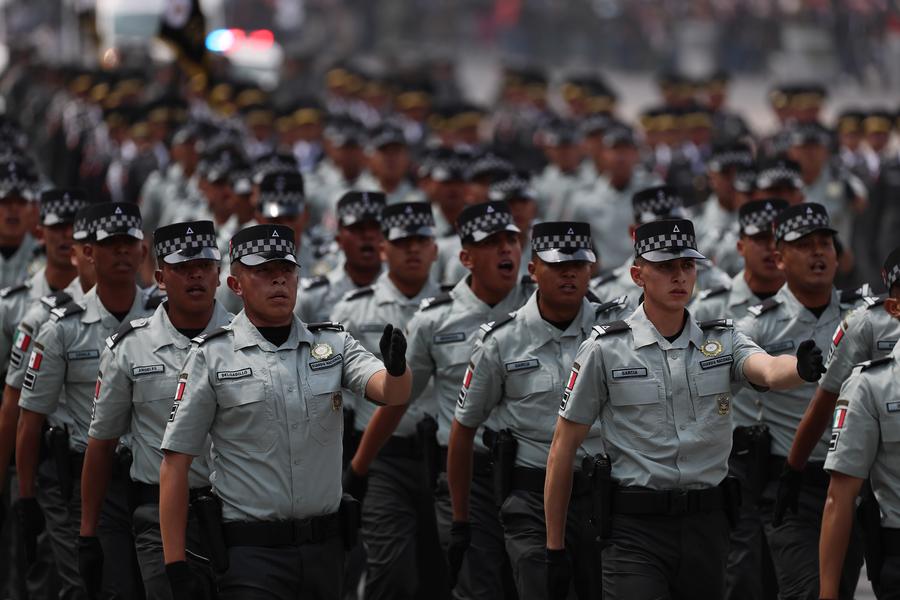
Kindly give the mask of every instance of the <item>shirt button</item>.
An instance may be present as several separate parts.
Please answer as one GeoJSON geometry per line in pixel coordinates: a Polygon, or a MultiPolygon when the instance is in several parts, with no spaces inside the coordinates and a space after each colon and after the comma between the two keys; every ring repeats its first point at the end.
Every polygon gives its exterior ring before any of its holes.
{"type": "Polygon", "coordinates": [[[300,464],[300,460],[298,459],[299,460],[294,460],[294,465],[298,465],[300,464]]]}
{"type": "Polygon", "coordinates": [[[286,357],[284,353],[280,354],[280,359],[281,361],[285,361],[286,359],[286,357]]]}
{"type": "Polygon", "coordinates": [[[291,387],[290,387],[286,390],[289,392],[293,392],[295,390],[291,387]]]}
{"type": "Polygon", "coordinates": [[[296,430],[298,428],[298,424],[294,423],[291,428],[294,430],[296,430]]]}
{"type": "Polygon", "coordinates": [[[685,425],[681,425],[678,427],[682,430],[685,430],[686,428],[686,426],[685,425]]]}

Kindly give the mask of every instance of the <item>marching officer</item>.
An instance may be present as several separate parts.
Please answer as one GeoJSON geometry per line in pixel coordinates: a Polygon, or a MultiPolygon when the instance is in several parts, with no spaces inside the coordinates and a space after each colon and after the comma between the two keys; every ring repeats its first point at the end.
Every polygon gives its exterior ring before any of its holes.
{"type": "MultiPolygon", "coordinates": [[[[898,478],[897,443],[900,439],[900,395],[896,384],[900,375],[900,345],[896,345],[890,355],[858,364],[841,389],[836,409],[825,468],[830,474],[828,497],[824,510],[819,547],[820,580],[818,597],[824,599],[840,598],[841,582],[840,574],[851,539],[856,501],[866,479],[870,481],[872,494],[864,498],[859,510],[863,523],[866,540],[867,570],[877,598],[883,600],[900,599],[900,498],[898,494],[898,478]]],[[[900,283],[900,253],[895,251],[884,272],[885,285],[895,291],[900,283]]],[[[894,320],[900,320],[900,300],[895,293],[885,303],[885,310],[894,320]]]]}
{"type": "MultiPolygon", "coordinates": [[[[44,512],[48,518],[61,519],[59,536],[53,542],[64,546],[76,543],[81,513],[81,474],[101,352],[105,340],[124,323],[150,314],[144,304],[145,298],[135,280],[145,252],[140,213],[137,205],[129,203],[103,203],[90,206],[88,216],[90,236],[83,253],[95,264],[97,285],[78,302],[72,302],[52,310],[50,322],[42,327],[30,354],[19,401],[21,412],[17,434],[16,457],[20,496],[17,508],[26,544],[44,527],[44,512]],[[72,423],[45,435],[57,469],[58,494],[46,496],[47,508],[43,511],[34,497],[43,421],[63,405],[72,423]]],[[[117,477],[111,486],[102,510],[102,522],[97,532],[106,555],[119,557],[115,564],[106,565],[102,577],[103,593],[132,597],[140,592],[140,584],[133,564],[134,548],[127,508],[127,491],[123,477],[117,477]]]]}
{"type": "Polygon", "coordinates": [[[185,536],[192,460],[206,451],[208,434],[212,439],[213,489],[221,507],[221,521],[203,530],[207,540],[221,539],[210,553],[223,555],[218,584],[219,597],[226,600],[253,598],[340,598],[343,550],[352,535],[352,505],[341,500],[341,470],[342,388],[378,404],[402,404],[408,400],[410,380],[405,361],[406,340],[400,330],[386,325],[379,341],[383,364],[335,323],[302,324],[293,314],[298,279],[293,230],[283,225],[260,225],[241,230],[231,241],[231,274],[227,283],[244,302],[244,308],[230,324],[195,338],[174,393],[174,402],[161,446],[164,454],[160,472],[160,522],[167,573],[175,598],[191,598],[196,582],[186,561],[185,536]]]}
{"type": "MultiPolygon", "coordinates": [[[[768,544],[772,555],[781,598],[812,598],[818,583],[817,549],[821,516],[828,484],[828,476],[823,469],[828,443],[827,435],[818,439],[803,470],[795,471],[785,464],[794,434],[816,389],[814,382],[791,390],[771,392],[758,399],[757,421],[765,426],[771,439],[768,473],[760,504],[768,544]],[[777,498],[786,487],[779,478],[797,491],[790,515],[774,511],[777,498]]],[[[776,216],[774,224],[778,266],[785,274],[786,283],[774,296],[748,309],[748,315],[740,321],[739,328],[767,352],[778,355],[793,352],[804,340],[813,339],[820,348],[831,342],[832,334],[854,304],[844,301],[833,283],[837,268],[837,253],[834,242],[835,233],[825,207],[816,203],[802,203],[785,208],[776,216]]],[[[852,598],[858,577],[862,556],[857,542],[845,563],[841,598],[852,598]]]]}
{"type": "Polygon", "coordinates": [[[635,231],[635,263],[631,272],[645,293],[643,302],[628,319],[601,324],[579,350],[567,379],[548,463],[545,490],[548,559],[551,565],[551,582],[567,579],[566,509],[572,489],[572,464],[584,439],[602,422],[593,477],[598,503],[593,516],[601,538],[606,540],[602,555],[603,591],[605,598],[723,598],[730,518],[734,517],[736,490],[726,479],[731,442],[731,391],[735,382],[780,389],[818,378],[822,369],[821,353],[810,340],[799,347],[798,356],[768,356],[724,319],[698,323],[686,309],[696,277],[695,260],[701,259],[690,220],[664,220],[642,225],[635,231]]]}
{"type": "MultiPolygon", "coordinates": [[[[433,502],[433,489],[427,488],[422,457],[437,442],[422,433],[435,413],[433,392],[428,390],[420,401],[409,407],[394,407],[381,411],[377,418],[375,407],[355,400],[357,430],[360,434],[359,445],[344,475],[344,490],[362,502],[362,537],[368,557],[365,597],[369,599],[412,598],[427,589],[438,597],[445,593],[445,564],[439,545],[433,502]]],[[[349,333],[374,353],[378,352],[377,338],[386,323],[407,323],[425,299],[436,296],[440,290],[429,274],[437,253],[431,207],[428,203],[412,202],[389,205],[383,209],[381,222],[384,239],[381,250],[387,269],[372,286],[350,292],[332,310],[331,320],[344,323],[349,333]]]]}
{"type": "MultiPolygon", "coordinates": [[[[159,524],[159,468],[163,456],[159,448],[171,408],[171,399],[193,338],[228,324],[233,316],[215,302],[215,290],[218,284],[220,255],[212,221],[176,223],[159,228],[154,234],[154,247],[158,263],[157,282],[166,288],[167,298],[150,317],[127,321],[106,342],[106,349],[102,352],[82,477],[82,509],[79,548],[79,567],[88,591],[97,592],[105,557],[96,535],[101,506],[109,481],[113,452],[119,438],[129,431],[133,434],[131,480],[132,516],[137,554],[147,600],[170,599],[172,595],[164,567],[159,524]]],[[[209,468],[205,459],[193,462],[189,477],[192,496],[209,487],[209,468]]]]}
{"type": "Polygon", "coordinates": [[[338,202],[337,209],[338,226],[336,241],[343,254],[344,264],[325,275],[301,279],[295,314],[305,323],[326,321],[336,303],[348,292],[372,285],[382,271],[380,248],[383,238],[381,230],[381,213],[386,203],[384,193],[378,192],[347,191],[338,202]]]}
{"type": "Polygon", "coordinates": [[[0,157],[0,286],[7,287],[16,285],[34,274],[36,270],[35,258],[39,247],[38,242],[29,232],[35,224],[34,212],[35,189],[38,183],[28,163],[14,156],[0,157]]]}
{"type": "MultiPolygon", "coordinates": [[[[407,328],[409,339],[408,358],[413,377],[412,402],[416,399],[433,378],[437,411],[437,440],[440,447],[438,470],[445,473],[450,431],[459,388],[474,347],[481,324],[504,318],[523,305],[535,289],[531,278],[522,281],[518,274],[522,251],[518,229],[505,202],[489,202],[465,207],[457,221],[457,230],[462,243],[461,262],[471,272],[451,290],[424,301],[407,328]]],[[[455,597],[474,599],[496,599],[504,597],[508,567],[502,529],[493,497],[490,457],[480,437],[476,436],[469,522],[453,523],[449,493],[445,474],[440,476],[435,494],[435,508],[443,547],[448,548],[451,583],[455,583],[455,597]]]]}
{"type": "MultiPolygon", "coordinates": [[[[494,501],[500,505],[500,515],[518,597],[523,600],[548,597],[543,495],[545,472],[559,396],[575,353],[596,322],[621,313],[618,306],[594,305],[585,297],[595,257],[589,224],[580,222],[549,222],[535,225],[532,234],[533,261],[528,267],[539,288],[518,311],[481,327],[483,332],[463,378],[449,437],[447,473],[452,505],[454,528],[458,531],[473,521],[470,506],[485,500],[471,500],[472,490],[476,431],[492,416],[511,450],[501,451],[500,433],[490,449],[494,456],[509,456],[493,465],[495,481],[501,480],[509,483],[494,488],[494,501]]],[[[579,599],[595,598],[600,590],[596,569],[596,548],[587,525],[590,497],[584,474],[579,468],[573,501],[567,508],[572,518],[567,533],[572,545],[577,574],[574,588],[579,599]]],[[[570,589],[566,581],[562,590],[552,590],[552,598],[566,598],[570,589]]],[[[599,434],[599,426],[585,445],[589,450],[599,434]]],[[[577,467],[574,458],[568,468],[577,467]]]]}

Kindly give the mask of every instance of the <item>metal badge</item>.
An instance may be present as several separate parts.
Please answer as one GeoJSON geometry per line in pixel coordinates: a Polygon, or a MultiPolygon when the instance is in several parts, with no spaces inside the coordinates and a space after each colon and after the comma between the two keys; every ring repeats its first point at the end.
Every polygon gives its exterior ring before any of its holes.
{"type": "Polygon", "coordinates": [[[706,340],[701,347],[701,351],[705,356],[709,357],[713,357],[717,356],[722,353],[723,349],[723,345],[717,340],[706,340]]]}
{"type": "Polygon", "coordinates": [[[333,349],[329,344],[325,343],[318,343],[313,346],[310,352],[311,356],[317,360],[324,360],[330,357],[333,353],[333,349]]]}
{"type": "Polygon", "coordinates": [[[718,414],[722,416],[728,415],[730,411],[730,394],[722,394],[717,397],[718,409],[718,414]]]}

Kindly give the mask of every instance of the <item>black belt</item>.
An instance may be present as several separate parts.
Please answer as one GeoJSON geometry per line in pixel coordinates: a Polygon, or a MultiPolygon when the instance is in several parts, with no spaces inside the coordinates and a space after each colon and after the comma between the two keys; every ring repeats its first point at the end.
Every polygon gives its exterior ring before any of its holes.
{"type": "Polygon", "coordinates": [[[881,528],[881,538],[883,549],[884,556],[900,556],[900,529],[890,528],[881,528]]]}
{"type": "MultiPolygon", "coordinates": [[[[804,485],[817,488],[824,490],[828,488],[830,481],[830,476],[824,469],[824,462],[808,462],[802,472],[802,481],[804,485]]],[[[786,460],[784,457],[778,457],[772,456],[769,462],[769,476],[770,480],[777,480],[782,474],[786,460]]]]}
{"type": "Polygon", "coordinates": [[[719,487],[694,490],[651,490],[643,488],[627,487],[623,487],[614,489],[612,501],[612,512],[618,514],[681,515],[715,511],[723,509],[725,505],[723,493],[719,487]]]}
{"type": "Polygon", "coordinates": [[[297,520],[247,522],[230,522],[222,524],[226,545],[230,547],[235,546],[260,546],[264,547],[291,546],[319,543],[336,536],[340,535],[340,520],[337,512],[327,515],[297,520]]]}
{"type": "Polygon", "coordinates": [[[391,436],[383,446],[379,452],[379,456],[392,457],[409,458],[413,459],[421,457],[421,453],[415,436],[401,437],[403,436],[391,436]]]}
{"type": "MultiPolygon", "coordinates": [[[[520,490],[543,494],[546,475],[546,471],[543,469],[520,467],[514,467],[511,479],[511,489],[516,490],[520,490]]],[[[590,492],[590,480],[581,472],[577,471],[573,473],[572,495],[577,496],[590,492]]]]}
{"type": "MultiPolygon", "coordinates": [[[[473,456],[473,475],[489,476],[493,473],[493,468],[490,455],[485,452],[474,451],[473,456]]],[[[448,461],[448,451],[447,447],[440,446],[440,472],[445,472],[448,461]]]]}
{"type": "MultiPolygon", "coordinates": [[[[131,492],[133,500],[137,505],[152,504],[159,504],[160,486],[157,484],[148,484],[143,482],[131,481],[131,492]]],[[[211,486],[195,488],[189,489],[189,501],[194,501],[198,496],[211,494],[211,486]]]]}

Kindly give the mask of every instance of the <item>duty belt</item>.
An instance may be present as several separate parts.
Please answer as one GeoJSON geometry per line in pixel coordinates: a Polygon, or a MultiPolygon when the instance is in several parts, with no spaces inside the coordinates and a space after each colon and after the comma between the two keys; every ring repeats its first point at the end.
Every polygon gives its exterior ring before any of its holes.
{"type": "MultiPolygon", "coordinates": [[[[511,489],[516,490],[520,490],[543,494],[546,475],[546,471],[543,469],[520,467],[514,467],[511,482],[511,489]]],[[[581,471],[575,471],[573,475],[572,496],[576,496],[589,493],[590,491],[590,481],[581,471]]]]}
{"type": "MultiPolygon", "coordinates": [[[[473,475],[490,476],[493,471],[490,455],[486,452],[475,451],[473,454],[473,475]]],[[[440,446],[440,471],[445,473],[447,464],[448,451],[447,447],[440,446]]]]}
{"type": "Polygon", "coordinates": [[[263,547],[292,546],[319,543],[341,534],[340,520],[337,513],[298,520],[247,522],[243,521],[223,523],[225,542],[228,547],[237,546],[259,546],[263,547]]]}
{"type": "Polygon", "coordinates": [[[881,537],[883,548],[884,556],[900,556],[900,529],[890,528],[881,528],[881,537]]]}
{"type": "MultiPolygon", "coordinates": [[[[148,484],[143,482],[131,481],[131,491],[132,497],[136,505],[155,504],[159,503],[160,486],[157,484],[148,484]]],[[[196,488],[190,488],[189,493],[189,500],[192,501],[199,496],[211,493],[211,486],[207,486],[196,488]]]]}
{"type": "Polygon", "coordinates": [[[644,488],[628,487],[621,487],[614,490],[612,496],[612,513],[619,514],[669,515],[673,516],[715,511],[723,509],[725,505],[723,493],[719,487],[693,490],[652,490],[644,488]]]}
{"type": "MultiPolygon", "coordinates": [[[[802,484],[812,487],[823,489],[827,489],[830,481],[830,476],[824,469],[824,462],[808,462],[802,472],[802,484]]],[[[769,480],[777,480],[782,474],[786,460],[784,457],[771,457],[769,464],[769,480]]]]}

